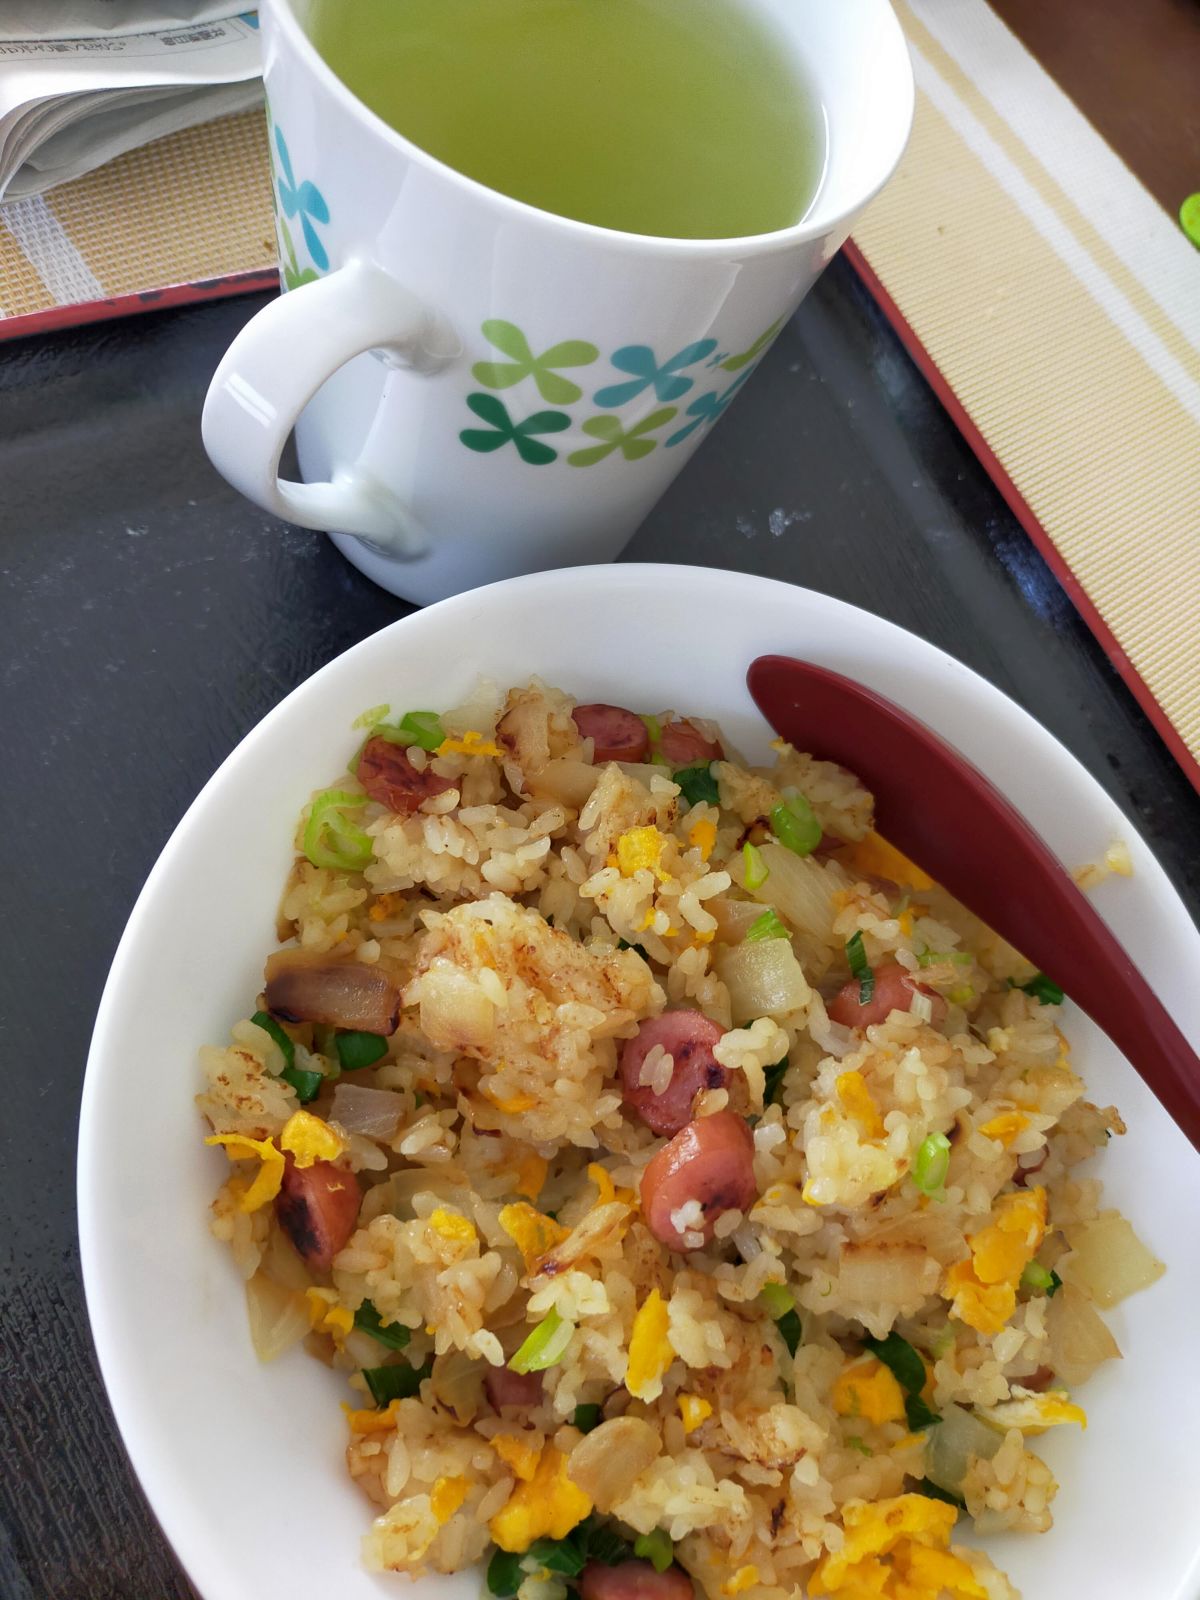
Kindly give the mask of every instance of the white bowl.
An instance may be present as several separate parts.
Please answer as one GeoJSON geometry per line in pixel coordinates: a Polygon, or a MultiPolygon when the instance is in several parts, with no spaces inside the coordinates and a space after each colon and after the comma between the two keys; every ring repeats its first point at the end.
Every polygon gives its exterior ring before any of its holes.
{"type": "MultiPolygon", "coordinates": [[[[761,652],[795,653],[844,672],[898,700],[957,746],[1001,788],[1069,865],[1097,857],[1116,836],[1129,843],[1136,874],[1101,886],[1095,903],[1193,1041],[1200,1040],[1200,937],[1144,842],[1091,778],[1033,719],[965,667],[898,628],[830,598],[774,582],[703,568],[623,565],[553,572],[496,585],[440,603],[391,626],[325,667],[267,716],[216,773],[178,827],[145,886],[119,948],[99,1012],[83,1094],[78,1171],[80,1230],[88,1305],[104,1378],[129,1454],[164,1530],[205,1600],[401,1597],[412,1593],[403,1580],[366,1575],[357,1554],[371,1511],[344,1473],[344,1381],[298,1351],[263,1369],[250,1351],[240,1280],[206,1225],[223,1159],[202,1145],[195,1050],[243,1016],[259,982],[299,807],[351,751],[353,718],[376,702],[436,706],[454,703],[481,673],[507,685],[537,674],[587,699],[674,707],[719,719],[737,745],[762,759],[769,736],[744,688],[745,667],[761,652]]],[[[987,1541],[1028,1600],[1195,1600],[1200,1582],[1200,1389],[1194,1347],[1200,1316],[1200,1257],[1192,1235],[1200,1208],[1200,1161],[1122,1057],[1077,1013],[1067,1021],[1091,1099],[1119,1106],[1130,1128],[1094,1165],[1107,1193],[1170,1268],[1162,1281],[1108,1315],[1126,1360],[1105,1366],[1085,1391],[1089,1431],[1059,1429],[1041,1444],[1062,1485],[1049,1535],[987,1541]]],[[[478,1596],[481,1578],[475,1573],[417,1584],[417,1595],[478,1596]]]]}

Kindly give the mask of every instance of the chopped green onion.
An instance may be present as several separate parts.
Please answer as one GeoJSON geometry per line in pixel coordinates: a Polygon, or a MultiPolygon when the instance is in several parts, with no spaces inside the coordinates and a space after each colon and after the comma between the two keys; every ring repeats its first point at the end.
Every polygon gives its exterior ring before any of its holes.
{"type": "Polygon", "coordinates": [[[910,1394],[905,1397],[906,1420],[910,1432],[919,1432],[941,1422],[941,1416],[932,1410],[918,1394],[910,1394]]]}
{"type": "Polygon", "coordinates": [[[851,975],[859,980],[859,1004],[864,1007],[869,1004],[873,996],[875,984],[875,977],[866,954],[862,930],[858,930],[844,946],[851,975]]]}
{"type": "Polygon", "coordinates": [[[776,1326],[787,1348],[790,1355],[794,1357],[803,1337],[802,1326],[798,1313],[793,1309],[777,1320],[776,1326]]]}
{"type": "Polygon", "coordinates": [[[351,726],[353,730],[363,729],[374,730],[390,712],[390,704],[382,703],[366,710],[353,720],[351,726]]]}
{"type": "Polygon", "coordinates": [[[594,1561],[607,1566],[617,1565],[629,1558],[630,1550],[629,1545],[611,1525],[599,1521],[593,1514],[577,1527],[570,1536],[583,1552],[587,1561],[594,1561]]]}
{"type": "Polygon", "coordinates": [[[780,1061],[765,1069],[764,1076],[764,1106],[775,1102],[781,1089],[783,1081],[789,1065],[789,1059],[786,1055],[780,1061]]]}
{"type": "Polygon", "coordinates": [[[773,834],[780,843],[799,856],[809,856],[821,841],[822,830],[811,805],[806,798],[797,791],[790,789],[784,792],[783,800],[769,812],[769,822],[773,834]]]}
{"type": "Polygon", "coordinates": [[[756,890],[766,882],[769,876],[769,869],[759,848],[748,841],[743,844],[744,885],[747,890],[756,890]]]}
{"type": "Polygon", "coordinates": [[[385,1037],[371,1033],[351,1030],[340,1033],[336,1036],[335,1045],[341,1069],[346,1072],[353,1072],[369,1066],[386,1054],[387,1042],[385,1037]]]}
{"type": "Polygon", "coordinates": [[[394,1350],[403,1350],[411,1341],[411,1330],[405,1325],[398,1323],[383,1324],[377,1309],[372,1301],[364,1300],[354,1315],[354,1327],[370,1335],[380,1343],[394,1350]]]}
{"type": "Polygon", "coordinates": [[[446,735],[439,716],[436,712],[417,710],[407,712],[397,725],[398,733],[404,737],[407,745],[419,747],[427,751],[436,751],[445,740],[446,735]]]}
{"type": "Polygon", "coordinates": [[[942,1133],[932,1133],[923,1140],[918,1150],[913,1169],[913,1179],[918,1189],[924,1194],[933,1194],[941,1191],[948,1171],[951,1145],[948,1137],[942,1133]]]}
{"type": "Polygon", "coordinates": [[[719,805],[719,790],[716,781],[711,774],[711,763],[702,763],[678,770],[673,773],[673,780],[680,788],[684,798],[692,805],[702,802],[707,802],[715,805],[719,805]]]}
{"type": "Polygon", "coordinates": [[[773,939],[791,937],[774,908],[769,908],[754,921],[747,930],[744,937],[745,942],[758,942],[773,939]]]}
{"type": "Polygon", "coordinates": [[[556,1308],[552,1309],[533,1330],[508,1362],[509,1369],[520,1374],[545,1370],[562,1359],[575,1332],[575,1324],[562,1318],[556,1308]]]}
{"type": "Polygon", "coordinates": [[[292,1086],[301,1105],[309,1104],[320,1092],[325,1082],[325,1075],[319,1071],[288,1067],[280,1075],[281,1079],[292,1086]]]}
{"type": "Polygon", "coordinates": [[[574,1426],[581,1432],[585,1434],[593,1430],[600,1422],[602,1411],[601,1405],[597,1403],[582,1403],[576,1406],[573,1418],[574,1426]]]}
{"type": "Polygon", "coordinates": [[[923,1361],[915,1348],[898,1334],[892,1331],[882,1340],[868,1336],[863,1341],[866,1348],[890,1370],[905,1391],[910,1394],[919,1394],[926,1382],[926,1373],[923,1361]]]}
{"type": "Polygon", "coordinates": [[[860,1454],[866,1457],[872,1457],[874,1453],[872,1449],[866,1445],[860,1437],[852,1436],[845,1439],[846,1445],[860,1454]]]}
{"type": "Polygon", "coordinates": [[[948,962],[960,965],[970,965],[974,959],[968,952],[954,951],[932,951],[926,948],[919,952],[917,957],[919,966],[923,968],[948,962]]]}
{"type": "Polygon", "coordinates": [[[323,791],[313,802],[303,833],[302,843],[304,854],[314,866],[345,871],[361,871],[372,859],[372,843],[370,837],[360,828],[349,820],[345,812],[365,807],[368,797],[336,789],[323,791]]]}
{"type": "Polygon", "coordinates": [[[1052,1298],[1062,1286],[1063,1281],[1056,1271],[1051,1270],[1050,1276],[1051,1280],[1050,1284],[1046,1292],[1047,1298],[1052,1298]]]}
{"type": "Polygon", "coordinates": [[[966,1503],[963,1498],[943,1488],[928,1477],[924,1477],[916,1482],[915,1492],[925,1497],[955,1506],[961,1510],[966,1510],[966,1503]]]}
{"type": "Polygon", "coordinates": [[[623,938],[619,938],[617,948],[622,951],[631,949],[637,952],[643,959],[648,961],[649,959],[645,950],[640,944],[632,943],[623,938]]]}
{"type": "Polygon", "coordinates": [[[568,1537],[564,1539],[538,1538],[527,1548],[523,1565],[530,1572],[544,1571],[571,1578],[579,1575],[586,1561],[585,1553],[576,1542],[568,1537]]]}
{"type": "Polygon", "coordinates": [[[1042,972],[1038,972],[1030,981],[1019,986],[1025,992],[1045,1005],[1060,1005],[1064,998],[1064,990],[1042,972]]]}
{"type": "Polygon", "coordinates": [[[770,1282],[765,1284],[760,1292],[760,1298],[774,1321],[778,1320],[795,1308],[795,1299],[790,1289],[784,1284],[770,1282]]]}
{"type": "Polygon", "coordinates": [[[362,1368],[362,1375],[378,1407],[383,1408],[393,1400],[413,1397],[418,1394],[421,1383],[432,1372],[432,1358],[422,1368],[415,1368],[405,1362],[373,1368],[362,1368]]]}
{"type": "Polygon", "coordinates": [[[256,1011],[250,1019],[252,1024],[262,1029],[270,1036],[279,1048],[284,1058],[286,1067],[294,1067],[295,1049],[294,1042],[278,1022],[267,1011],[256,1011]]]}
{"type": "Polygon", "coordinates": [[[674,1545],[663,1528],[656,1528],[648,1534],[641,1535],[636,1539],[633,1548],[635,1557],[649,1560],[658,1574],[664,1573],[674,1563],[674,1545]]]}
{"type": "Polygon", "coordinates": [[[498,1600],[506,1600],[516,1594],[525,1576],[522,1564],[522,1554],[507,1552],[497,1548],[494,1553],[487,1569],[486,1581],[489,1592],[498,1600]]]}
{"type": "Polygon", "coordinates": [[[975,997],[975,988],[970,985],[961,985],[947,992],[947,998],[951,1003],[962,1006],[969,1004],[975,997]]]}

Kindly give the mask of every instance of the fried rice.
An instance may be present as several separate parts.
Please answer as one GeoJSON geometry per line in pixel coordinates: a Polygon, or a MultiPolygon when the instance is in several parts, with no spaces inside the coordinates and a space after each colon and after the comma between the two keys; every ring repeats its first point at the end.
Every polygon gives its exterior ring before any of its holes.
{"type": "Polygon", "coordinates": [[[299,1344],[345,1378],[348,1470],[374,1511],[362,1548],[368,1569],[420,1576],[486,1563],[490,1591],[527,1600],[674,1600],[683,1597],[1008,1600],[1018,1591],[955,1527],[1046,1533],[1057,1484],[1029,1441],[1050,1426],[1087,1423],[1073,1392],[1119,1349],[1099,1313],[1164,1270],[1080,1168],[1124,1128],[1115,1108],[1091,1105],[1073,1065],[1054,986],[873,831],[871,798],[851,774],[776,742],[770,767],[749,767],[698,717],[584,706],[538,681],[503,693],[488,685],[441,715],[372,709],[349,768],[305,808],[263,991],[226,1046],[203,1048],[201,1109],[231,1164],[211,1216],[245,1280],[253,1344],[264,1360],[299,1344]]]}

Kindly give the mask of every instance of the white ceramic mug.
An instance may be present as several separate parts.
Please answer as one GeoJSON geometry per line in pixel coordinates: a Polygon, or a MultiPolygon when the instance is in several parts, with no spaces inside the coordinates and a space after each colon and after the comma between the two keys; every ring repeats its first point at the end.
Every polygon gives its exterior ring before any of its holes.
{"type": "Polygon", "coordinates": [[[552,215],[484,187],[423,152],[366,108],[320,58],[303,29],[308,0],[264,0],[261,15],[284,295],[256,315],[234,342],[214,376],[202,417],[204,442],[216,466],[245,495],[284,520],[329,531],[348,558],[382,586],[421,603],[519,572],[612,559],[752,373],[774,337],[899,161],[911,123],[914,85],[906,46],[888,0],[746,0],[772,24],[826,113],[827,161],[823,183],[805,219],[789,229],[747,238],[694,241],[620,233],[552,215]],[[280,455],[294,426],[304,483],[279,478],[280,455]]]}

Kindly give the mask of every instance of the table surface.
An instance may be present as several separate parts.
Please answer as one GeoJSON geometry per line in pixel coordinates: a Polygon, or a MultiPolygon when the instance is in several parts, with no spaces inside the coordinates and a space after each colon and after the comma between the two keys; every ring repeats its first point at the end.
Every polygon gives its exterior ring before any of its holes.
{"type": "MultiPolygon", "coordinates": [[[[282,696],[343,649],[411,609],[365,581],[322,536],[283,527],[237,496],[206,462],[197,425],[206,383],[224,347],[262,300],[246,298],[13,344],[0,353],[0,602],[8,752],[2,828],[9,847],[0,968],[8,980],[0,1036],[10,1088],[0,1136],[0,1373],[0,1596],[5,1600],[174,1600],[191,1594],[130,1473],[96,1370],[80,1285],[74,1204],[75,1123],[90,1028],[111,956],[140,886],[175,823],[221,759],[282,696]]],[[[1194,915],[1200,908],[1200,802],[845,262],[837,260],[781,337],[753,383],[633,540],[623,559],[693,563],[761,573],[839,596],[915,631],[981,672],[1039,718],[1081,760],[1142,830],[1194,915]]]]}

